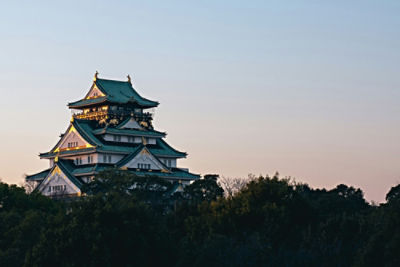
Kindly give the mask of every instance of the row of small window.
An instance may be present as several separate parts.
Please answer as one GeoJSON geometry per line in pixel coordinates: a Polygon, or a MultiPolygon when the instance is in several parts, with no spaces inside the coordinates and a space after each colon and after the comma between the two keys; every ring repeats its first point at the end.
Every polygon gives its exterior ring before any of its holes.
{"type": "MultiPolygon", "coordinates": [[[[119,135],[113,135],[113,141],[117,142],[121,142],[121,136],[119,135]]],[[[130,136],[126,137],[128,138],[128,142],[130,143],[134,143],[135,139],[135,137],[130,136]]]]}
{"type": "MultiPolygon", "coordinates": [[[[75,165],[82,165],[82,158],[76,158],[75,161],[75,165]]],[[[89,164],[94,162],[93,160],[93,156],[88,156],[87,159],[87,163],[89,164]]]]}
{"type": "Polygon", "coordinates": [[[49,186],[48,188],[48,192],[55,192],[66,191],[66,185],[57,185],[55,186],[49,186]]]}
{"type": "Polygon", "coordinates": [[[78,142],[69,142],[68,144],[68,148],[77,147],[78,146],[78,142]]]}
{"type": "Polygon", "coordinates": [[[168,159],[163,159],[165,160],[162,160],[164,164],[168,167],[171,167],[172,165],[172,160],[168,159]]]}
{"type": "Polygon", "coordinates": [[[103,162],[106,163],[111,163],[111,158],[112,160],[111,155],[103,155],[103,162]]]}
{"type": "Polygon", "coordinates": [[[141,169],[150,169],[151,168],[151,164],[148,164],[138,163],[138,168],[141,169]]]}

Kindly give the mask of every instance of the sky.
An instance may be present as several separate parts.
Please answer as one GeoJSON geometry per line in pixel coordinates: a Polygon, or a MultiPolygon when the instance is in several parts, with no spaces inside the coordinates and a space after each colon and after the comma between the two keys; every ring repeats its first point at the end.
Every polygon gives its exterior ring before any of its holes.
{"type": "Polygon", "coordinates": [[[50,150],[68,126],[71,114],[65,104],[82,98],[89,89],[95,70],[99,71],[99,77],[123,80],[130,74],[135,88],[143,96],[161,103],[156,110],[154,124],[157,129],[168,133],[166,140],[174,147],[189,154],[188,158],[180,161],[180,165],[200,174],[215,173],[229,177],[245,177],[249,174],[272,175],[276,172],[314,187],[330,189],[341,183],[361,188],[369,201],[382,202],[390,188],[400,182],[400,74],[400,1],[353,0],[323,1],[110,1],[71,1],[0,1],[0,8],[0,176],[3,182],[21,184],[24,175],[38,172],[48,167],[48,161],[39,159],[38,154],[50,150]]]}

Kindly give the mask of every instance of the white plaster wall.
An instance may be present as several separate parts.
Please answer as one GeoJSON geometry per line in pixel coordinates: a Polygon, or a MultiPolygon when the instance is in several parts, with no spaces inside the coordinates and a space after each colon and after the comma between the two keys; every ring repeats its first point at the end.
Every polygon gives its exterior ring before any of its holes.
{"type": "Polygon", "coordinates": [[[160,170],[163,168],[161,164],[157,161],[157,159],[150,154],[141,152],[133,159],[125,165],[125,167],[132,168],[138,168],[138,164],[140,163],[143,164],[150,164],[150,169],[155,170],[160,170]]]}
{"type": "Polygon", "coordinates": [[[91,98],[96,97],[104,96],[104,94],[95,86],[93,86],[93,87],[89,93],[87,98],[91,98]],[[96,95],[97,93],[97,96],[96,95]]]}
{"type": "Polygon", "coordinates": [[[75,163],[76,158],[81,158],[82,160],[82,165],[87,164],[98,163],[99,161],[99,153],[94,153],[90,154],[86,154],[74,156],[63,157],[61,158],[66,159],[73,160],[75,163]],[[88,163],[88,156],[92,156],[93,160],[93,162],[88,163]]]}
{"type": "Polygon", "coordinates": [[[111,154],[99,153],[98,156],[99,163],[110,163],[110,162],[106,161],[104,161],[104,156],[105,154],[108,158],[108,155],[112,155],[111,156],[111,164],[114,164],[121,160],[124,156],[124,155],[115,154],[111,154]]]}
{"type": "Polygon", "coordinates": [[[113,141],[113,135],[109,134],[105,134],[103,137],[104,140],[109,141],[113,141]]]}
{"type": "Polygon", "coordinates": [[[67,134],[62,142],[59,147],[62,148],[68,148],[68,143],[73,142],[77,142],[78,144],[78,146],[85,146],[87,143],[77,132],[73,131],[69,133],[67,133],[67,134]]]}
{"type": "Polygon", "coordinates": [[[173,158],[159,158],[162,163],[169,167],[177,167],[177,160],[173,158]],[[167,161],[168,160],[170,160],[171,164],[172,165],[168,166],[167,161]]]}
{"type": "Polygon", "coordinates": [[[124,129],[141,129],[140,125],[132,118],[122,127],[120,128],[124,129]]]}
{"type": "MultiPolygon", "coordinates": [[[[114,139],[114,135],[110,134],[105,134],[103,137],[104,140],[108,141],[115,142],[114,139]]],[[[121,136],[121,140],[119,142],[129,143],[129,141],[128,136],[121,136]]],[[[133,142],[136,143],[142,143],[142,138],[140,137],[134,137],[134,138],[133,142]]]]}

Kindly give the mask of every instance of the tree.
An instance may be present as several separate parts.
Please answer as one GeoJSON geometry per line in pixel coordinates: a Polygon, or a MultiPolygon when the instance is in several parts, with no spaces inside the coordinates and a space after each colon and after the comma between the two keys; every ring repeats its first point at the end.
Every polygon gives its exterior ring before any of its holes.
{"type": "Polygon", "coordinates": [[[389,204],[392,203],[396,202],[400,202],[400,183],[399,185],[392,187],[389,192],[388,192],[386,196],[386,200],[389,204]]]}
{"type": "Polygon", "coordinates": [[[215,200],[220,197],[222,197],[224,192],[222,188],[217,182],[219,175],[215,174],[206,174],[203,179],[200,179],[185,187],[184,192],[185,197],[191,200],[196,203],[204,201],[210,201],[215,200]]]}
{"type": "Polygon", "coordinates": [[[248,180],[238,177],[234,177],[236,178],[221,176],[223,177],[219,177],[218,182],[223,189],[226,195],[226,196],[231,197],[235,195],[238,192],[247,184],[248,180]]]}

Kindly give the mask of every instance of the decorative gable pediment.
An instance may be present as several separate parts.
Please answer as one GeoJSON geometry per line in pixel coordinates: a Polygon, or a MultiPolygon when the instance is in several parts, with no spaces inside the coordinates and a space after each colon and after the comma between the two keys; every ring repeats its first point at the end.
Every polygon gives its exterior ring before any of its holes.
{"type": "Polygon", "coordinates": [[[85,99],[88,99],[100,97],[104,97],[106,95],[95,85],[97,84],[93,84],[92,88],[90,90],[86,96],[85,99]]]}
{"type": "Polygon", "coordinates": [[[144,147],[134,158],[127,163],[122,166],[124,168],[140,168],[143,166],[149,166],[151,170],[160,170],[167,171],[163,164],[152,154],[148,151],[148,149],[144,147]]]}
{"type": "Polygon", "coordinates": [[[138,124],[134,118],[130,118],[129,120],[119,127],[117,128],[124,129],[135,129],[139,130],[143,128],[138,124]]]}
{"type": "Polygon", "coordinates": [[[56,152],[71,149],[86,148],[93,147],[90,143],[85,140],[72,124],[71,125],[67,132],[62,138],[56,147],[55,147],[53,152],[56,152]]]}
{"type": "Polygon", "coordinates": [[[57,164],[44,180],[38,187],[37,190],[44,195],[49,196],[75,195],[80,195],[81,193],[80,189],[76,186],[60,168],[57,164]]]}

